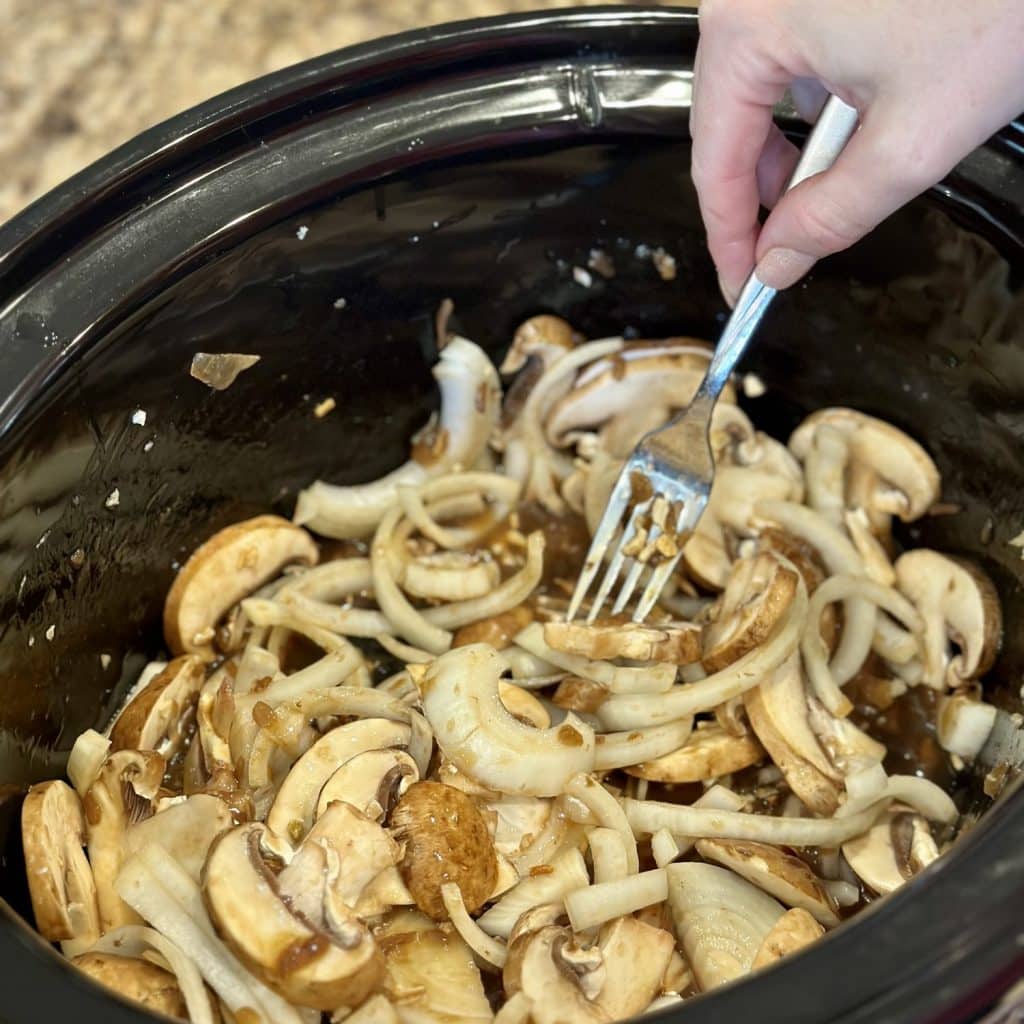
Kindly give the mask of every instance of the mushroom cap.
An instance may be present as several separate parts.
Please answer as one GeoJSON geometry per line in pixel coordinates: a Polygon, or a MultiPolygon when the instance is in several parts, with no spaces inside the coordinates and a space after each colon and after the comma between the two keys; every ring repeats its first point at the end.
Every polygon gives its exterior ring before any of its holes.
{"type": "Polygon", "coordinates": [[[606,979],[596,1002],[612,1021],[625,1020],[643,1012],[662,990],[662,984],[675,952],[675,939],[671,932],[648,925],[630,916],[624,916],[607,923],[601,930],[598,944],[603,955],[606,979]]]}
{"type": "Polygon", "coordinates": [[[887,486],[889,500],[893,499],[892,488],[899,493],[894,507],[885,511],[893,511],[905,522],[919,518],[938,498],[941,481],[937,468],[927,452],[914,440],[897,428],[888,423],[852,409],[837,407],[819,410],[807,417],[790,437],[789,448],[799,458],[804,460],[810,450],[818,427],[826,423],[847,437],[850,463],[865,465],[876,473],[880,483],[887,486]]]}
{"type": "Polygon", "coordinates": [[[331,730],[314,743],[294,764],[279,788],[266,818],[268,827],[274,832],[297,843],[312,825],[320,792],[330,777],[350,759],[368,750],[408,746],[411,733],[410,726],[385,719],[369,718],[354,721],[331,730]]]}
{"type": "Polygon", "coordinates": [[[176,658],[146,684],[123,709],[110,731],[112,749],[155,750],[170,759],[183,748],[187,738],[184,732],[188,713],[195,704],[206,677],[205,664],[199,657],[188,655],[176,658]]]}
{"type": "Polygon", "coordinates": [[[732,870],[776,898],[786,906],[803,908],[823,925],[831,927],[839,923],[835,902],[823,883],[803,860],[775,846],[751,841],[715,839],[700,839],[695,843],[698,853],[706,860],[715,862],[732,870]]]}
{"type": "Polygon", "coordinates": [[[943,684],[942,648],[947,635],[960,647],[961,654],[950,662],[948,672],[952,683],[979,677],[991,668],[1001,647],[1003,631],[1002,612],[997,592],[990,578],[975,564],[923,548],[908,551],[901,555],[894,565],[898,589],[915,604],[925,621],[925,670],[928,681],[935,687],[943,684]]]}
{"type": "Polygon", "coordinates": [[[703,665],[710,672],[720,671],[765,642],[786,614],[797,592],[799,577],[795,569],[785,566],[773,554],[763,553],[752,558],[740,559],[734,564],[724,591],[719,600],[716,617],[709,625],[704,635],[703,665]]]}
{"type": "Polygon", "coordinates": [[[143,959],[117,956],[112,954],[91,952],[75,956],[70,962],[78,969],[106,988],[129,1000],[138,1003],[151,1012],[186,1021],[189,1017],[184,997],[173,974],[143,959]]]}
{"type": "Polygon", "coordinates": [[[644,662],[667,662],[675,664],[690,664],[700,659],[702,628],[691,623],[677,623],[653,626],[624,621],[598,621],[592,623],[551,621],[544,624],[544,640],[550,646],[565,653],[599,661],[621,658],[644,662]]]}
{"type": "Polygon", "coordinates": [[[81,803],[75,792],[61,780],[38,783],[31,787],[23,803],[21,817],[23,851],[33,913],[38,931],[51,942],[75,940],[94,941],[101,935],[95,884],[90,866],[83,851],[85,823],[81,803]]]}
{"type": "Polygon", "coordinates": [[[392,811],[390,823],[395,839],[406,846],[400,869],[403,879],[421,910],[435,920],[447,920],[448,916],[440,891],[443,884],[451,882],[459,886],[467,912],[474,913],[491,897],[497,878],[497,861],[493,842],[483,815],[471,797],[453,787],[430,781],[421,781],[410,787],[392,811]]]}
{"type": "Polygon", "coordinates": [[[536,355],[547,356],[551,359],[572,348],[584,339],[563,318],[549,314],[540,314],[529,318],[519,325],[514,334],[512,344],[501,363],[500,370],[501,374],[510,374],[518,372],[523,367],[530,356],[536,355]]]}
{"type": "Polygon", "coordinates": [[[315,565],[319,556],[316,544],[305,530],[278,516],[263,515],[230,526],[220,531],[194,551],[175,579],[166,599],[164,613],[164,633],[167,644],[174,654],[193,653],[209,660],[213,658],[213,629],[226,611],[278,574],[283,567],[293,562],[315,565]]]}
{"type": "Polygon", "coordinates": [[[896,890],[938,855],[928,824],[922,816],[895,809],[887,812],[865,833],[842,844],[842,853],[849,866],[865,885],[881,896],[896,890]]]}
{"type": "Polygon", "coordinates": [[[485,643],[498,650],[503,650],[511,645],[515,636],[534,620],[534,611],[528,605],[518,605],[505,612],[493,617],[476,621],[460,628],[454,634],[452,647],[456,648],[476,643],[485,643]]]}
{"type": "Polygon", "coordinates": [[[320,873],[321,892],[303,892],[303,907],[320,907],[322,920],[311,920],[308,913],[294,912],[290,900],[283,899],[275,877],[263,857],[276,843],[264,824],[253,821],[224,833],[212,847],[204,870],[203,891],[205,903],[219,935],[243,963],[275,991],[295,1004],[325,1010],[358,1005],[376,989],[383,976],[383,963],[380,952],[365,925],[352,915],[338,916],[338,905],[325,902],[327,872],[320,873]]]}
{"type": "Polygon", "coordinates": [[[414,760],[404,751],[392,748],[365,751],[342,764],[325,782],[318,796],[315,814],[318,820],[333,801],[343,801],[375,821],[382,822],[400,796],[419,779],[419,770],[414,760]]]}
{"type": "Polygon", "coordinates": [[[757,763],[764,755],[764,749],[756,737],[749,733],[740,736],[732,735],[716,722],[706,721],[697,724],[686,744],[671,754],[624,769],[631,776],[664,783],[685,783],[702,781],[727,775],[757,763]]]}
{"type": "Polygon", "coordinates": [[[603,988],[606,975],[603,956],[599,948],[583,949],[569,928],[549,925],[522,935],[509,945],[502,978],[507,996],[522,992],[530,1002],[530,1017],[534,1024],[590,1024],[603,1024],[613,1019],[595,1000],[603,988]]]}

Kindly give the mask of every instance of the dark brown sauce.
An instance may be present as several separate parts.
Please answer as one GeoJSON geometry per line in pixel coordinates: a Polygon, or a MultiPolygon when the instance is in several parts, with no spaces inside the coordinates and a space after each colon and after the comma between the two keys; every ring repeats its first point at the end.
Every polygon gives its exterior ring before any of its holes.
{"type": "Polygon", "coordinates": [[[559,579],[575,583],[582,569],[590,543],[590,534],[583,516],[570,512],[557,516],[550,514],[539,503],[529,502],[519,506],[518,515],[521,530],[525,535],[540,529],[545,537],[544,570],[541,587],[550,588],[559,579]]]}

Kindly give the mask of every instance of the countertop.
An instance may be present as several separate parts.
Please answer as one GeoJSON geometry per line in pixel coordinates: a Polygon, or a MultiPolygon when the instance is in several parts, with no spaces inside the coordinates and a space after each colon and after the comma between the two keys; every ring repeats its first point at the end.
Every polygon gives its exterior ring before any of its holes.
{"type": "MultiPolygon", "coordinates": [[[[0,22],[5,30],[0,69],[0,224],[46,191],[130,137],[180,111],[247,80],[327,51],[376,37],[434,23],[571,4],[546,0],[285,0],[0,0],[0,22]]],[[[575,6],[592,6],[609,0],[576,0],[575,6]]]]}

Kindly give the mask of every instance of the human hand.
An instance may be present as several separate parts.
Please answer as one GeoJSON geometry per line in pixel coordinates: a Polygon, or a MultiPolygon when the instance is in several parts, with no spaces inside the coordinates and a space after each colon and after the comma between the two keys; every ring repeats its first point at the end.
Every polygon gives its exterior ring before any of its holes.
{"type": "Polygon", "coordinates": [[[820,258],[852,245],[899,207],[946,175],[964,156],[1024,109],[1024,3],[1019,0],[703,0],[700,10],[701,37],[697,53],[691,128],[693,139],[693,175],[712,253],[725,297],[732,303],[755,264],[759,279],[779,289],[793,285],[820,258]],[[829,90],[860,111],[861,126],[832,168],[779,197],[799,154],[772,122],[772,108],[790,86],[801,115],[813,120],[829,90]],[[758,221],[759,204],[773,209],[762,228],[758,221]]]}

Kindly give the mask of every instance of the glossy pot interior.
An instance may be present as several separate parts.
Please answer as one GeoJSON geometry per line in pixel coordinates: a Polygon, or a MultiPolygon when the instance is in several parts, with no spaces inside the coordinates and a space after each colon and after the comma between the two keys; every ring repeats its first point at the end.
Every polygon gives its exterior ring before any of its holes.
{"type": "MultiPolygon", "coordinates": [[[[237,90],[136,140],[0,231],[0,705],[5,827],[16,824],[19,786],[58,773],[75,735],[106,720],[145,660],[159,654],[161,601],[182,557],[218,527],[269,507],[287,513],[299,488],[317,476],[344,483],[372,478],[403,460],[409,436],[433,407],[434,312],[445,297],[455,300],[454,327],[498,356],[518,321],[541,310],[561,313],[588,335],[716,334],[723,316],[688,173],[687,112],[696,21],[685,12],[613,10],[517,18],[438,30],[336,54],[237,90]],[[227,391],[214,393],[187,374],[195,351],[256,353],[262,360],[227,391]],[[597,246],[614,257],[617,276],[582,287],[571,274],[597,246]],[[663,246],[678,259],[678,279],[664,283],[639,247],[663,246]],[[338,407],[322,420],[311,409],[329,396],[338,407]]],[[[1011,628],[994,680],[1003,700],[1020,685],[1024,635],[1013,627],[1024,606],[1024,562],[1007,542],[1024,527],[1024,347],[1021,288],[1024,185],[1019,132],[1009,130],[934,190],[779,301],[749,362],[769,389],[747,409],[783,437],[806,409],[848,404],[887,418],[925,441],[943,472],[943,499],[958,511],[913,526],[913,541],[978,557],[998,582],[1011,628]]],[[[961,1020],[989,1000],[1013,966],[1021,896],[1024,807],[1011,793],[940,868],[797,960],[668,1016],[681,1020],[961,1020]]],[[[144,1020],[73,974],[5,909],[0,918],[0,971],[7,1019],[144,1020]]],[[[0,889],[15,912],[27,909],[15,838],[8,842],[0,889]]]]}

